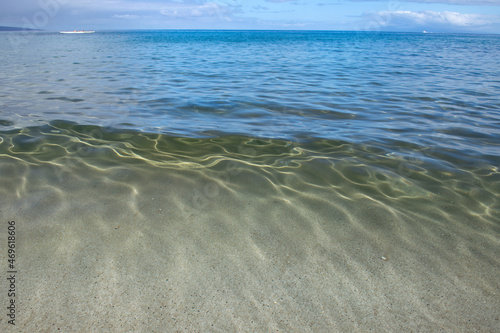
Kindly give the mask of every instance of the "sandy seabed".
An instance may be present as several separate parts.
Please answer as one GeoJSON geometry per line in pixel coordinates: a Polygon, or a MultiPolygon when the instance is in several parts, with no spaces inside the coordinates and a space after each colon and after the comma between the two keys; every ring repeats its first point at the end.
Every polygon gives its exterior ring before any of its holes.
{"type": "Polygon", "coordinates": [[[3,158],[1,166],[1,251],[3,272],[7,271],[7,221],[16,221],[16,326],[9,325],[5,309],[9,301],[5,278],[1,291],[2,313],[0,327],[19,332],[237,332],[345,332],[349,331],[480,332],[500,331],[500,228],[498,198],[470,189],[470,201],[464,201],[446,191],[429,192],[378,176],[377,184],[354,182],[337,166],[336,179],[321,179],[322,170],[287,169],[274,174],[267,169],[244,163],[233,169],[225,167],[164,169],[145,163],[125,165],[112,164],[60,163],[33,165],[11,158],[3,158]]]}

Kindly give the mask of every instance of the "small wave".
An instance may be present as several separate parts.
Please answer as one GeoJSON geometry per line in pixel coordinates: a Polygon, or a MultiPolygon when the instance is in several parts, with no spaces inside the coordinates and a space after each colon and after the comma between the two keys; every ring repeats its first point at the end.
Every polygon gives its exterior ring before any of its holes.
{"type": "Polygon", "coordinates": [[[86,101],[83,99],[77,98],[59,97],[49,97],[44,99],[49,100],[58,100],[68,102],[72,102],[74,103],[86,101]]]}

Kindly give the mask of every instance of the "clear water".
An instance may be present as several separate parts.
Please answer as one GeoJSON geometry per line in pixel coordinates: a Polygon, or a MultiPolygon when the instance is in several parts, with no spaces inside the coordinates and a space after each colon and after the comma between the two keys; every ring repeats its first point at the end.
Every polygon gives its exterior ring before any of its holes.
{"type": "Polygon", "coordinates": [[[2,34],[1,70],[2,75],[1,116],[5,129],[44,125],[57,120],[185,137],[213,137],[235,134],[250,137],[296,141],[325,139],[386,146],[408,144],[457,149],[471,154],[498,155],[500,67],[499,63],[500,37],[495,35],[461,35],[325,32],[200,31],[186,32],[164,31],[160,32],[113,32],[82,35],[40,34],[24,36],[26,43],[16,44],[16,34],[2,34]]]}
{"type": "MultiPolygon", "coordinates": [[[[311,323],[320,331],[342,321],[336,308],[353,309],[342,318],[351,318],[356,326],[338,325],[343,330],[374,327],[364,320],[377,305],[389,331],[410,314],[426,318],[421,326],[417,320],[405,325],[411,330],[436,328],[466,317],[455,307],[468,306],[478,327],[489,331],[496,323],[487,315],[497,308],[500,225],[500,35],[477,35],[279,31],[121,31],[79,35],[0,33],[0,177],[3,214],[25,221],[25,237],[34,241],[24,253],[42,253],[56,264],[58,258],[75,269],[83,262],[94,277],[104,274],[89,258],[123,263],[113,277],[147,281],[176,294],[170,309],[187,322],[194,322],[182,310],[185,306],[202,307],[203,313],[222,309],[237,298],[253,302],[251,295],[277,305],[270,295],[278,291],[285,293],[284,307],[296,313],[270,326],[253,316],[247,330],[296,329],[311,316],[326,312],[311,323]],[[181,288],[200,288],[220,303],[209,305],[181,288]],[[228,300],[215,292],[222,280],[229,287],[228,300]],[[160,285],[162,273],[178,283],[175,287],[160,285]],[[447,295],[450,307],[442,307],[442,299],[431,295],[447,295]],[[151,258],[163,258],[166,266],[157,267],[151,258]],[[138,260],[131,263],[122,258],[125,252],[138,260]],[[250,289],[231,285],[239,280],[250,289]],[[50,235],[59,242],[54,250],[50,235]],[[382,268],[380,257],[391,264],[382,268]],[[117,229],[121,238],[110,237],[117,229]],[[338,298],[328,298],[333,289],[338,298]],[[406,289],[410,279],[414,289],[406,289]]],[[[44,262],[26,255],[26,284],[34,284],[44,262]]],[[[67,290],[90,289],[85,284],[68,284],[67,290]]],[[[65,303],[58,290],[45,297],[65,303]]],[[[207,322],[200,319],[195,329],[204,330],[207,322]]],[[[32,300],[35,314],[43,303],[32,300]]]]}
{"type": "MultiPolygon", "coordinates": [[[[274,163],[287,163],[286,159],[309,160],[311,155],[361,166],[366,169],[362,177],[372,177],[379,172],[406,180],[424,187],[429,186],[429,181],[450,173],[455,181],[474,187],[480,182],[494,196],[498,194],[500,155],[500,59],[500,37],[496,35],[474,35],[289,31],[134,31],[130,32],[102,32],[84,35],[2,33],[0,116],[3,152],[8,155],[15,151],[31,154],[33,150],[50,145],[74,145],[75,157],[82,157],[82,148],[124,146],[124,135],[129,147],[162,164],[165,152],[154,153],[157,146],[151,138],[175,142],[179,140],[191,142],[187,156],[198,150],[201,159],[218,152],[217,145],[199,148],[210,142],[224,142],[222,149],[228,154],[246,149],[242,144],[250,144],[255,158],[276,154],[274,163]],[[254,139],[262,140],[255,151],[254,139]]],[[[43,149],[49,160],[53,149],[43,149]]]]}

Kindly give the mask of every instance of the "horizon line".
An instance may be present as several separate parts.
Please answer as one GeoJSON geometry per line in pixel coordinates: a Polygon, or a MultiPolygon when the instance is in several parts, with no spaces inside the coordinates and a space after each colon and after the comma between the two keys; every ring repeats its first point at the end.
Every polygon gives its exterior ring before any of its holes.
{"type": "MultiPolygon", "coordinates": [[[[233,29],[218,28],[220,29],[198,28],[147,28],[125,29],[121,28],[117,29],[110,28],[108,29],[76,29],[77,30],[82,30],[100,32],[121,32],[130,31],[128,32],[137,31],[277,31],[284,32],[288,31],[293,32],[321,31],[326,32],[345,32],[368,33],[412,33],[420,34],[424,33],[429,34],[462,34],[485,35],[500,35],[500,33],[488,32],[463,32],[455,31],[457,32],[429,31],[425,30],[421,31],[385,30],[351,30],[329,29],[285,29],[287,28],[279,29],[251,29],[247,28],[233,29]]],[[[0,30],[0,32],[50,32],[71,31],[75,29],[63,30],[59,29],[58,30],[46,29],[33,29],[11,26],[0,26],[0,29],[5,28],[15,30],[0,30]]]]}

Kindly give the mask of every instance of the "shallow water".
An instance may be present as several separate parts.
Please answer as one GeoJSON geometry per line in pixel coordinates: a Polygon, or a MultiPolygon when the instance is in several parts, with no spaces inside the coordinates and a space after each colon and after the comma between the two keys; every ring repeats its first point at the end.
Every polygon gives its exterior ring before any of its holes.
{"type": "MultiPolygon", "coordinates": [[[[240,137],[241,142],[260,139],[279,150],[282,145],[286,156],[292,146],[300,150],[317,149],[313,154],[346,150],[345,158],[373,169],[396,174],[403,178],[431,175],[427,180],[433,179],[433,172],[461,175],[459,181],[472,185],[478,182],[470,180],[485,174],[497,175],[497,167],[500,163],[500,100],[497,93],[500,87],[500,67],[497,55],[500,50],[500,37],[493,35],[408,34],[398,33],[227,31],[158,31],[126,32],[121,31],[76,36],[53,33],[3,33],[0,37],[5,48],[0,66],[0,73],[4,73],[0,98],[0,120],[4,150],[11,134],[13,150],[30,152],[34,143],[55,140],[83,140],[82,144],[94,143],[106,136],[111,146],[119,145],[123,137],[138,138],[134,146],[150,143],[158,136],[175,142],[187,139],[213,139],[230,152],[236,143],[226,137],[240,137]]],[[[151,154],[152,163],[162,163],[162,154],[151,154]]]]}
{"type": "Polygon", "coordinates": [[[17,35],[12,33],[0,35],[6,50],[2,53],[2,121],[14,127],[24,127],[33,123],[46,123],[52,120],[72,120],[78,123],[109,126],[178,136],[201,137],[235,134],[252,137],[291,139],[339,139],[351,142],[367,142],[395,140],[427,146],[431,144],[453,147],[464,145],[472,150],[488,154],[487,146],[498,145],[499,74],[497,54],[500,49],[500,38],[495,35],[446,35],[374,33],[306,32],[115,32],[78,36],[55,34],[34,34],[23,44],[11,44],[17,35]]]}
{"type": "Polygon", "coordinates": [[[498,36],[330,32],[166,31],[162,32],[105,32],[76,37],[52,33],[0,34],[1,45],[7,46],[1,56],[0,125],[0,210],[4,219],[16,219],[22,232],[20,265],[23,269],[21,308],[25,310],[20,319],[27,331],[59,325],[69,330],[97,327],[110,329],[173,328],[184,330],[303,330],[322,331],[404,327],[409,330],[465,329],[493,330],[498,324],[500,205],[500,120],[498,36]],[[143,326],[130,313],[147,318],[143,326]]]}
{"type": "Polygon", "coordinates": [[[56,122],[50,126],[24,129],[4,135],[0,176],[3,217],[17,220],[19,256],[19,321],[26,332],[56,326],[72,330],[96,327],[117,330],[211,330],[222,331],[289,330],[331,331],[403,328],[412,330],[457,329],[494,331],[497,324],[499,247],[498,172],[478,165],[460,169],[423,163],[413,165],[369,147],[330,140],[309,145],[236,136],[217,138],[179,138],[56,122]]]}

